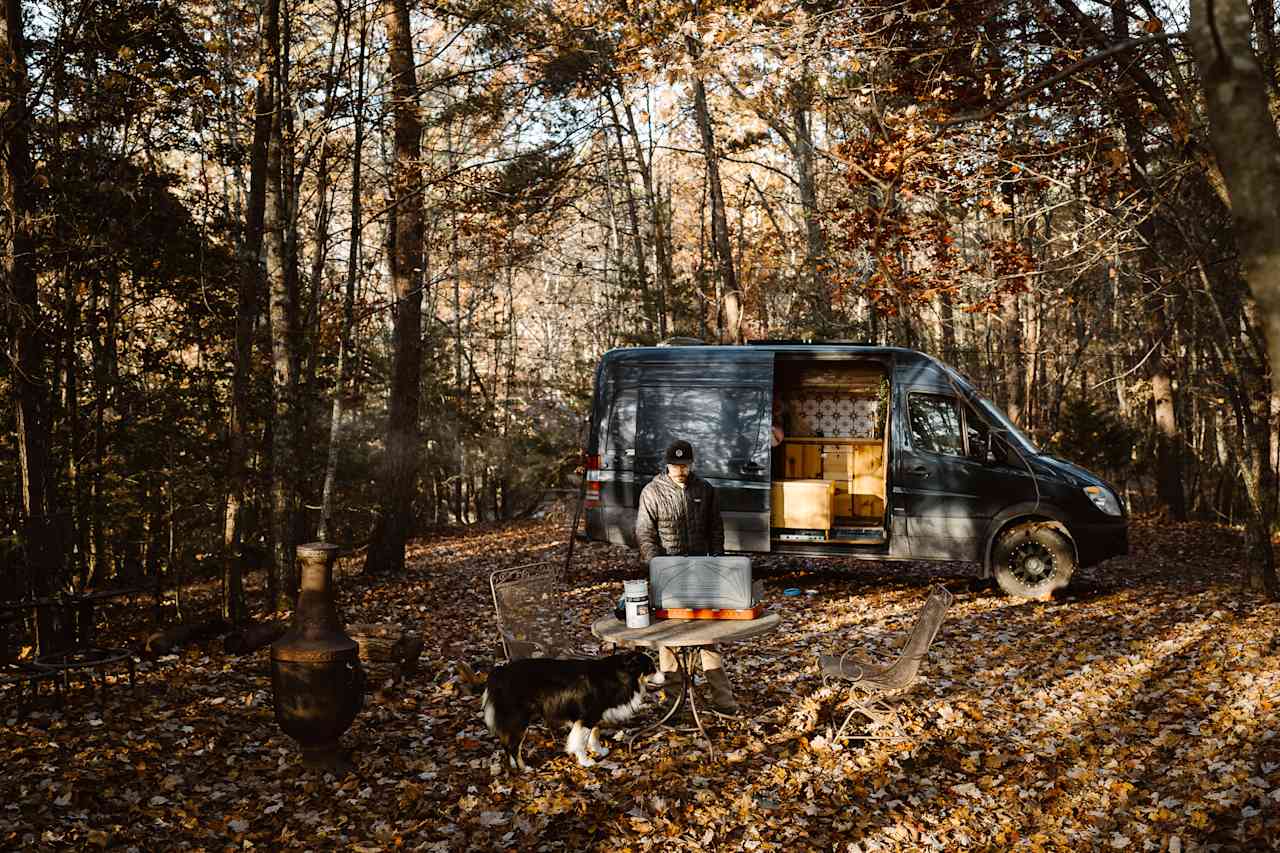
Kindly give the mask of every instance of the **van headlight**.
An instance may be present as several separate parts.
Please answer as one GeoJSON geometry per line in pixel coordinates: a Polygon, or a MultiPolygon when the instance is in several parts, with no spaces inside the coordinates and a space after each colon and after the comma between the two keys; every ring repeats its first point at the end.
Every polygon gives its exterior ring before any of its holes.
{"type": "Polygon", "coordinates": [[[1122,515],[1122,510],[1118,500],[1112,492],[1102,487],[1090,485],[1084,488],[1083,490],[1092,503],[1101,511],[1107,515],[1118,516],[1122,515]]]}

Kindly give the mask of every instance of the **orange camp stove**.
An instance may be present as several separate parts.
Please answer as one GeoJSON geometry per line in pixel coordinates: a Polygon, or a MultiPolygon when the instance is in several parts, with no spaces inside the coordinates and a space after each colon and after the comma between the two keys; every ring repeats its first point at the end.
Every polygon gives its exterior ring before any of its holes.
{"type": "Polygon", "coordinates": [[[765,611],[765,604],[758,603],[750,608],[674,608],[658,609],[653,612],[657,619],[695,619],[718,620],[752,620],[760,617],[765,611]]]}

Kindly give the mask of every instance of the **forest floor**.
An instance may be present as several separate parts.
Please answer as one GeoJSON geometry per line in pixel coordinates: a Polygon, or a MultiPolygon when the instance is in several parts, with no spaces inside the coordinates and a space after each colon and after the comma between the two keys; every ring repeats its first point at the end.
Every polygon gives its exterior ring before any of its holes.
{"type": "MultiPolygon", "coordinates": [[[[339,609],[345,621],[413,624],[427,638],[420,673],[395,687],[375,668],[372,694],[344,740],[354,750],[355,772],[337,779],[302,770],[296,747],[273,721],[269,650],[232,658],[214,641],[141,664],[138,684],[111,683],[101,710],[84,689],[72,689],[61,711],[47,700],[19,720],[11,693],[0,694],[0,848],[468,850],[954,850],[958,849],[1257,850],[1280,844],[1280,607],[1241,589],[1241,535],[1225,527],[1134,522],[1130,556],[1079,572],[1067,594],[1050,602],[1019,602],[971,585],[973,566],[761,558],[754,566],[784,627],[763,640],[727,650],[727,666],[748,719],[713,726],[718,761],[694,738],[674,733],[614,751],[596,767],[581,769],[561,751],[563,737],[535,724],[525,750],[535,768],[518,776],[503,769],[474,697],[461,688],[454,662],[490,666],[497,650],[487,576],[494,568],[563,555],[567,525],[563,517],[439,533],[412,546],[403,578],[365,578],[355,557],[339,565],[339,609]],[[911,741],[828,743],[828,727],[840,697],[824,690],[814,666],[818,653],[858,646],[889,655],[893,633],[908,630],[932,582],[943,582],[957,598],[913,692],[903,704],[911,741]]],[[[612,546],[576,544],[567,604],[582,627],[611,610],[625,578],[637,575],[634,554],[612,546]]],[[[136,643],[147,631],[145,603],[107,611],[107,640],[136,643]]]]}

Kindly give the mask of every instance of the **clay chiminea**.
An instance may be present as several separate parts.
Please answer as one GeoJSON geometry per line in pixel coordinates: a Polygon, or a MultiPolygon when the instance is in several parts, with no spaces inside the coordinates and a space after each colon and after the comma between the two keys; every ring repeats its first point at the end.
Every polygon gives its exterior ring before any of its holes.
{"type": "Polygon", "coordinates": [[[341,772],[351,767],[339,747],[338,738],[346,731],[363,705],[365,678],[358,657],[358,645],[345,634],[335,608],[332,574],[339,548],[333,544],[317,542],[299,546],[296,551],[301,567],[301,586],[291,628],[272,647],[272,678],[276,719],[282,730],[301,745],[304,766],[341,772]]]}

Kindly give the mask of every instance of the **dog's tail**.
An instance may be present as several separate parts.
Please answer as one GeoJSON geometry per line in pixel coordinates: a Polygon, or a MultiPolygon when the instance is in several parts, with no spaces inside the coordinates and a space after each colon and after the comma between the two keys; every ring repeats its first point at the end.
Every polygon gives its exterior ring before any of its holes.
{"type": "Polygon", "coordinates": [[[483,719],[491,733],[495,733],[495,709],[488,687],[488,679],[486,675],[475,672],[470,666],[463,661],[457,661],[457,666],[460,682],[467,691],[473,695],[480,695],[481,699],[483,719]]]}
{"type": "Polygon", "coordinates": [[[491,734],[496,734],[496,711],[494,699],[489,689],[487,676],[474,672],[465,662],[459,661],[458,666],[461,681],[473,695],[481,694],[482,716],[487,727],[491,734]]]}

